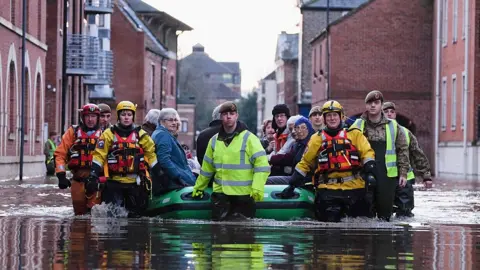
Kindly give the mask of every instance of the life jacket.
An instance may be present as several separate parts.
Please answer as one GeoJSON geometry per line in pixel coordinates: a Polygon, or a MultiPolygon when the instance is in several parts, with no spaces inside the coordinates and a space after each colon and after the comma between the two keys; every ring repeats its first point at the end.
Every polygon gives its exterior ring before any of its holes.
{"type": "Polygon", "coordinates": [[[144,152],[139,143],[140,139],[139,128],[134,129],[127,137],[122,137],[116,132],[114,127],[109,128],[113,134],[113,141],[108,152],[109,153],[107,158],[109,173],[112,174],[120,174],[124,175],[129,174],[137,174],[146,172],[146,168],[144,160],[144,152]]]}
{"type": "Polygon", "coordinates": [[[317,171],[324,173],[347,171],[355,171],[361,168],[359,153],[356,148],[347,137],[347,129],[343,129],[333,137],[321,130],[322,144],[319,151],[318,160],[318,166],[317,171]]]}
{"type": "Polygon", "coordinates": [[[91,169],[93,155],[92,154],[96,146],[98,140],[102,134],[101,130],[97,130],[90,135],[89,135],[78,126],[74,126],[75,140],[72,146],[69,150],[68,168],[73,170],[78,169],[91,169]]]}

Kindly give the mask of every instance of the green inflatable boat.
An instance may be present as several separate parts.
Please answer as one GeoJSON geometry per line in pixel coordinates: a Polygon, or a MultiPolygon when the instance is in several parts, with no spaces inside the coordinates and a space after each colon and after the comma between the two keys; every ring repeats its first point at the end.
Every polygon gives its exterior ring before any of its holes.
{"type": "MultiPolygon", "coordinates": [[[[146,215],[151,216],[158,216],[162,218],[173,219],[192,219],[207,220],[211,219],[211,204],[210,195],[213,189],[207,188],[202,199],[193,199],[192,196],[193,187],[186,187],[182,189],[169,192],[160,196],[155,196],[150,200],[146,215]]],[[[287,199],[280,198],[279,194],[288,186],[284,185],[265,185],[264,200],[256,203],[257,209],[256,214],[256,218],[280,220],[290,220],[304,218],[314,218],[314,193],[306,189],[296,189],[294,198],[287,199]]]]}

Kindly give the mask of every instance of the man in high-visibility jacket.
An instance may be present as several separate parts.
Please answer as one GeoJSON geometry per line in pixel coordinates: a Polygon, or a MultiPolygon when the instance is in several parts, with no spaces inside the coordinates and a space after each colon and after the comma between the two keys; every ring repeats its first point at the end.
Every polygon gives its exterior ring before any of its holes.
{"type": "MultiPolygon", "coordinates": [[[[409,156],[411,167],[407,175],[407,183],[404,188],[397,186],[395,197],[394,205],[396,208],[396,216],[413,216],[412,210],[414,207],[414,194],[413,185],[416,175],[422,177],[425,188],[430,188],[432,185],[430,165],[428,159],[420,147],[417,138],[410,130],[405,127],[401,126],[406,136],[409,149],[409,156]]],[[[385,102],[382,107],[385,114],[389,119],[396,119],[396,105],[392,102],[385,102]]]]}
{"type": "Polygon", "coordinates": [[[315,170],[314,179],[317,190],[315,199],[316,215],[320,221],[339,222],[344,216],[371,216],[370,208],[365,199],[365,181],[360,175],[360,171],[364,170],[369,179],[375,178],[375,154],[365,136],[357,129],[347,130],[343,124],[344,115],[342,106],[339,102],[332,100],[327,102],[321,107],[326,127],[315,134],[311,137],[301,161],[297,164],[289,186],[282,193],[281,197],[288,198],[294,196],[294,188],[302,185],[303,177],[315,170]]]}
{"type": "Polygon", "coordinates": [[[56,143],[54,141],[57,135],[58,134],[54,131],[50,131],[52,132],[49,132],[49,137],[45,143],[44,148],[45,162],[47,170],[47,175],[52,175],[55,173],[54,158],[54,153],[57,147],[56,143]]]}
{"type": "Polygon", "coordinates": [[[407,182],[407,176],[410,166],[408,151],[408,146],[405,134],[396,121],[386,117],[382,110],[383,100],[383,95],[379,90],[374,90],[367,94],[365,99],[366,107],[366,112],[351,125],[351,128],[359,129],[364,133],[375,152],[375,156],[377,171],[377,184],[375,194],[375,208],[378,218],[389,221],[393,211],[393,204],[397,182],[400,187],[404,187],[407,182]]]}
{"type": "Polygon", "coordinates": [[[92,158],[93,150],[102,132],[99,126],[99,121],[100,111],[97,105],[93,104],[86,104],[80,109],[81,121],[78,126],[74,125],[70,126],[62,137],[61,143],[56,149],[54,154],[55,158],[56,171],[56,175],[59,181],[58,186],[61,189],[71,188],[71,197],[75,215],[83,215],[89,212],[94,205],[100,203],[101,197],[99,193],[92,192],[88,192],[85,187],[85,183],[90,173],[90,169],[92,165],[92,158]],[[66,171],[67,167],[73,173],[72,182],[66,178],[66,171]]]}
{"type": "Polygon", "coordinates": [[[223,220],[233,218],[254,217],[256,209],[255,202],[263,200],[264,194],[264,186],[269,175],[270,168],[266,154],[260,141],[255,135],[248,131],[246,125],[238,120],[237,106],[232,102],[225,102],[221,107],[219,111],[221,115],[222,126],[218,134],[210,139],[199,176],[195,184],[192,197],[203,197],[203,191],[207,186],[213,176],[213,191],[211,199],[213,204],[212,215],[212,220],[223,220]]]}

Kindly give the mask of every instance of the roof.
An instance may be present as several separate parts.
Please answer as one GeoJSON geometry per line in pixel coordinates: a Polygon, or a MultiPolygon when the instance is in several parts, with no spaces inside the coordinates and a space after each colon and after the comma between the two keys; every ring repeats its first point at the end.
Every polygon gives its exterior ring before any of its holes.
{"type": "Polygon", "coordinates": [[[174,28],[181,31],[190,31],[194,29],[183,22],[177,19],[165,12],[159,10],[155,8],[140,0],[125,0],[136,13],[140,14],[144,17],[152,17],[160,21],[167,26],[174,28]]]}
{"type": "MultiPolygon", "coordinates": [[[[374,1],[375,0],[366,0],[366,1],[357,7],[353,10],[335,20],[328,25],[329,27],[340,23],[357,13],[365,7],[369,5],[370,3],[374,1]]],[[[314,42],[318,39],[325,35],[327,32],[325,28],[321,30],[319,34],[315,36],[312,40],[309,41],[310,44],[314,42]]]]}
{"type": "Polygon", "coordinates": [[[129,4],[126,2],[133,2],[130,0],[117,0],[122,5],[118,5],[119,10],[133,23],[135,27],[146,34],[149,39],[153,42],[154,46],[147,46],[152,52],[156,53],[165,57],[168,57],[168,53],[165,47],[159,42],[155,36],[143,22],[136,14],[129,4]]]}
{"type": "Polygon", "coordinates": [[[217,88],[212,91],[213,95],[212,96],[216,99],[223,99],[232,100],[241,98],[241,95],[224,84],[222,83],[220,84],[219,84],[217,88]]]}
{"type": "Polygon", "coordinates": [[[369,0],[314,0],[303,4],[300,8],[301,10],[309,9],[326,10],[328,4],[328,8],[334,10],[347,10],[356,8],[362,4],[368,1],[369,0]]]}
{"type": "Polygon", "coordinates": [[[208,56],[208,54],[204,52],[202,45],[198,44],[194,46],[194,50],[191,54],[180,60],[182,63],[186,63],[193,68],[197,70],[201,70],[205,73],[213,73],[218,74],[231,73],[231,70],[217,62],[208,56]],[[200,48],[202,50],[197,50],[200,48]]]}
{"type": "Polygon", "coordinates": [[[276,78],[276,72],[275,70],[273,71],[264,78],[261,80],[275,80],[276,78]]]}
{"type": "Polygon", "coordinates": [[[287,34],[286,32],[282,32],[278,37],[277,42],[276,55],[275,59],[278,60],[278,59],[287,60],[294,60],[298,59],[299,35],[298,33],[294,34],[287,34]]]}
{"type": "Polygon", "coordinates": [[[220,62],[218,63],[224,66],[230,70],[232,72],[230,73],[239,74],[241,73],[240,68],[240,63],[238,62],[220,62]]]}

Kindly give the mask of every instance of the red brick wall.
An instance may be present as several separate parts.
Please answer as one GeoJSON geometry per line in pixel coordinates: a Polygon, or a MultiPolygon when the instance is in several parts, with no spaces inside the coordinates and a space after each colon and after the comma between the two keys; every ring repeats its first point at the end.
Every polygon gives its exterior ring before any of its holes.
{"type": "Polygon", "coordinates": [[[292,61],[286,61],[284,64],[284,88],[283,88],[285,96],[285,103],[289,107],[291,115],[295,115],[298,113],[297,98],[297,90],[298,84],[297,75],[298,63],[297,59],[292,61]]]}
{"type": "MultiPolygon", "coordinates": [[[[0,129],[0,155],[15,156],[19,154],[20,143],[21,107],[22,109],[21,98],[21,63],[21,36],[6,27],[0,26],[0,34],[3,42],[0,43],[0,50],[1,66],[0,71],[1,97],[0,101],[2,121],[2,125],[0,129]],[[9,67],[11,63],[15,63],[16,67],[13,74],[7,76],[10,71],[9,67]]],[[[25,59],[27,68],[26,76],[25,111],[25,128],[24,155],[42,155],[43,149],[42,135],[43,121],[43,104],[41,98],[43,94],[37,92],[43,90],[45,71],[45,63],[46,51],[42,48],[36,45],[27,39],[26,44],[27,54],[25,59]],[[37,61],[39,64],[37,70],[37,61]]],[[[45,24],[46,5],[44,0],[30,1],[28,17],[29,17],[28,24],[29,22],[28,33],[35,39],[45,40],[44,35],[45,31],[38,31],[38,27],[45,24]],[[35,4],[35,9],[31,6],[35,4]]],[[[0,3],[0,15],[5,19],[10,20],[10,1],[1,0],[0,3]]],[[[14,26],[16,30],[20,30],[21,24],[21,1],[15,1],[15,22],[14,26]]]]}
{"type": "Polygon", "coordinates": [[[166,78],[165,76],[166,81],[164,85],[165,85],[165,89],[164,90],[165,94],[163,98],[164,100],[165,107],[175,108],[176,106],[176,63],[175,59],[169,59],[167,63],[167,69],[165,73],[166,78]]]}
{"type": "MultiPolygon", "coordinates": [[[[116,103],[124,100],[128,100],[138,105],[138,113],[136,116],[136,123],[142,123],[144,116],[144,85],[145,79],[149,71],[146,73],[144,69],[145,63],[147,58],[145,48],[145,36],[143,32],[137,32],[133,25],[128,21],[119,9],[115,6],[111,19],[112,28],[111,33],[111,48],[115,58],[113,88],[115,89],[116,103]]],[[[116,113],[113,113],[112,119],[112,123],[116,123],[116,113]]]]}
{"type": "MultiPolygon", "coordinates": [[[[393,101],[398,104],[398,112],[413,120],[417,127],[417,133],[420,143],[427,154],[431,156],[432,123],[431,119],[432,105],[432,69],[433,41],[432,37],[433,5],[424,5],[421,1],[383,0],[378,0],[372,2],[352,15],[345,18],[331,27],[331,99],[337,99],[342,102],[350,116],[364,110],[364,97],[370,90],[377,89],[382,91],[386,100],[393,101]]],[[[324,100],[316,98],[317,104],[322,104],[324,100]]]]}
{"type": "Polygon", "coordinates": [[[191,104],[178,104],[178,106],[177,110],[180,116],[182,121],[188,121],[188,128],[187,132],[182,132],[182,129],[180,129],[178,140],[181,144],[185,144],[189,146],[191,150],[195,149],[194,141],[195,137],[195,132],[194,128],[195,122],[194,123],[195,115],[195,105],[191,104]]]}

